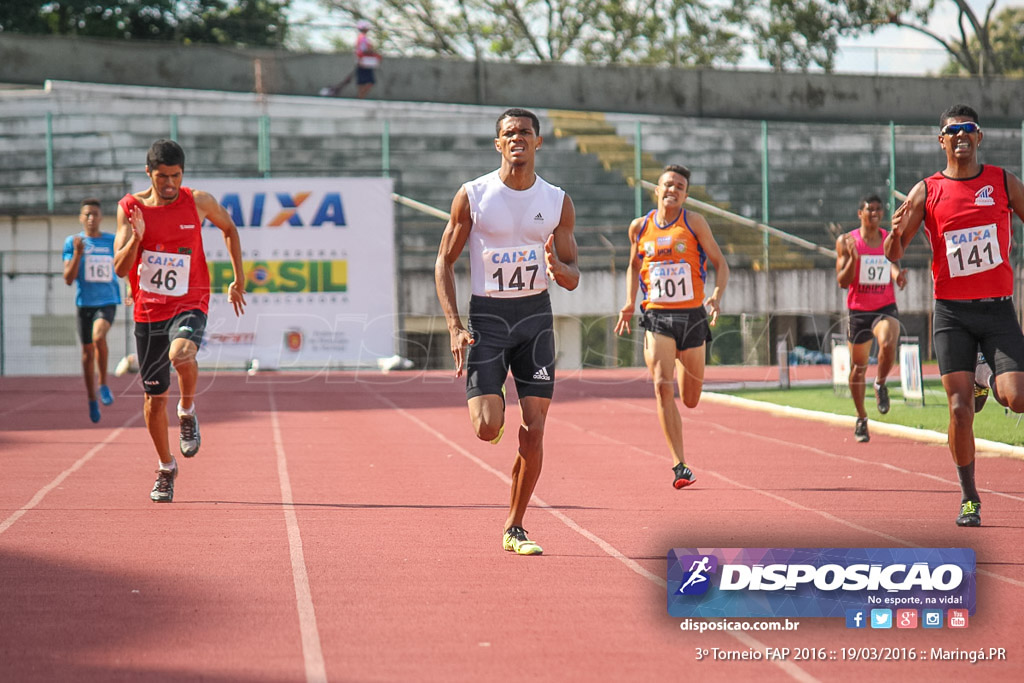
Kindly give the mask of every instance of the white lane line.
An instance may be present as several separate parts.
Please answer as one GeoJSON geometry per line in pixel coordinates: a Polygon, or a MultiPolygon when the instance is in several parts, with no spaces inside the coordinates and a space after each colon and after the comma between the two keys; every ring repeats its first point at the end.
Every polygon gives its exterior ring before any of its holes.
{"type": "MultiPolygon", "coordinates": [[[[532,505],[544,509],[572,530],[594,543],[606,553],[619,561],[635,573],[663,588],[667,588],[667,580],[649,571],[635,561],[626,556],[609,543],[578,524],[568,516],[534,495],[531,500],[532,505]]],[[[503,472],[498,470],[449,439],[433,427],[387,398],[377,394],[376,398],[435,437],[440,441],[479,466],[486,471],[495,475],[507,485],[511,485],[511,478],[503,472]]],[[[772,660],[772,663],[794,679],[803,683],[816,683],[817,679],[792,662],[772,660]]],[[[740,632],[724,631],[746,646],[764,651],[767,646],[746,633],[740,632]]]]}
{"type": "MultiPolygon", "coordinates": [[[[717,422],[708,420],[683,417],[683,421],[695,424],[709,425],[732,434],[739,434],[792,448],[796,448],[827,457],[847,461],[858,465],[879,467],[904,474],[917,476],[947,485],[955,488],[959,486],[958,481],[925,472],[907,469],[890,463],[874,461],[828,451],[802,443],[789,441],[723,425],[717,422]]],[[[982,492],[1024,503],[1024,497],[986,488],[978,488],[982,492]]],[[[643,406],[638,406],[609,399],[602,399],[617,405],[626,405],[636,410],[656,415],[656,409],[643,406]]],[[[792,418],[792,414],[786,416],[792,418]]]]}
{"type": "Polygon", "coordinates": [[[323,683],[327,681],[326,671],[304,555],[300,531],[295,510],[293,497],[273,389],[273,384],[268,384],[271,424],[277,459],[277,465],[283,508],[287,531],[295,592],[306,678],[307,683],[323,683]]]}
{"type": "Polygon", "coordinates": [[[0,417],[4,417],[8,415],[26,410],[51,399],[50,395],[44,395],[32,401],[21,404],[15,408],[0,412],[0,417]]]}
{"type": "Polygon", "coordinates": [[[131,417],[119,427],[110,432],[102,441],[94,446],[70,466],[59,474],[50,482],[37,491],[30,501],[7,517],[0,525],[0,535],[8,529],[19,519],[40,503],[47,494],[57,487],[69,476],[83,466],[107,445],[117,439],[125,429],[129,427],[142,416],[140,412],[131,417]]]}
{"type": "MultiPolygon", "coordinates": [[[[830,513],[805,506],[782,496],[754,487],[742,484],[709,469],[701,468],[700,472],[713,476],[731,485],[763,495],[783,503],[795,509],[810,512],[836,523],[866,533],[874,535],[894,543],[917,548],[923,547],[913,542],[866,527],[836,516],[830,513]]],[[[949,482],[933,475],[903,469],[883,463],[879,464],[849,456],[831,453],[812,447],[797,443],[789,442],[726,426],[707,420],[695,420],[691,418],[684,418],[684,422],[690,422],[713,427],[717,430],[801,448],[825,456],[855,461],[861,464],[881,466],[909,474],[915,474],[938,481],[949,482]]],[[[600,438],[617,446],[628,448],[664,461],[664,456],[582,427],[556,417],[553,421],[563,423],[583,433],[600,438]]],[[[1024,587],[1024,581],[1019,580],[976,567],[976,573],[990,577],[1018,587],[1024,587]]],[[[982,489],[987,492],[1015,499],[1020,499],[1008,494],[982,489]]],[[[623,401],[605,400],[617,405],[631,405],[623,401]]],[[[643,411],[642,407],[630,406],[643,411]]]]}

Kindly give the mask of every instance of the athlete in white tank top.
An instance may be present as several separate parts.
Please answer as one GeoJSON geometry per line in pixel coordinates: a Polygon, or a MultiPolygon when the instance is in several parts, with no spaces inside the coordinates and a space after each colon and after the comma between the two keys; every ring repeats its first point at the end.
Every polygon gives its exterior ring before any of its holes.
{"type": "Polygon", "coordinates": [[[471,277],[472,293],[479,296],[518,297],[536,294],[548,287],[544,258],[544,244],[559,224],[565,192],[537,176],[533,185],[525,190],[515,190],[506,185],[496,170],[464,184],[474,225],[468,240],[471,262],[471,277]]]}

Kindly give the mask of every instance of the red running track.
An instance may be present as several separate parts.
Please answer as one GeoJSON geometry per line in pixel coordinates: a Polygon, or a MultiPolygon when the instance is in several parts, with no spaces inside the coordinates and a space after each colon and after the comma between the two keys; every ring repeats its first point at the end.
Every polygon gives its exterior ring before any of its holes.
{"type": "MultiPolygon", "coordinates": [[[[549,419],[545,468],[525,525],[546,550],[541,557],[517,557],[500,549],[515,432],[496,447],[473,438],[460,384],[447,373],[279,375],[204,374],[198,401],[204,446],[196,459],[181,459],[173,505],[149,502],[156,461],[141,419],[141,392],[125,378],[114,381],[117,399],[97,426],[90,423],[78,378],[0,378],[0,681],[443,681],[864,680],[947,680],[958,676],[1013,681],[1024,678],[1024,548],[1024,462],[1007,458],[982,458],[977,473],[984,495],[983,528],[962,530],[953,524],[959,495],[947,449],[876,434],[868,445],[853,442],[852,430],[704,401],[683,415],[688,459],[699,479],[692,488],[676,491],[649,384],[640,370],[563,373],[549,419]],[[853,631],[839,619],[802,620],[796,632],[690,633],[667,613],[664,581],[668,548],[769,547],[971,547],[978,556],[978,610],[965,631],[853,631]],[[841,648],[1006,648],[1007,661],[843,662],[841,648]],[[697,660],[697,649],[763,653],[765,647],[824,648],[837,659],[775,662],[697,660]]],[[[519,416],[510,402],[510,424],[519,416]]]]}

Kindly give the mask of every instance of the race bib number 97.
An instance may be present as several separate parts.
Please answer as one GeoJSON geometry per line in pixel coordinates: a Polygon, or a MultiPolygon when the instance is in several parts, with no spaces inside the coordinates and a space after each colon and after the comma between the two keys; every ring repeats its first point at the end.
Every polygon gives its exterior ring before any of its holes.
{"type": "Polygon", "coordinates": [[[113,257],[109,255],[96,255],[88,254],[85,258],[85,265],[84,278],[86,282],[110,282],[113,278],[113,257]]]}
{"type": "Polygon", "coordinates": [[[537,293],[546,289],[548,284],[542,244],[491,249],[484,249],[482,254],[485,276],[485,291],[488,296],[524,296],[537,293]]]}
{"type": "Polygon", "coordinates": [[[944,235],[949,272],[951,277],[959,277],[972,275],[990,270],[1001,264],[1002,260],[997,237],[997,228],[995,224],[945,232],[944,235]]]}
{"type": "Polygon", "coordinates": [[[859,285],[888,285],[891,281],[891,271],[890,264],[884,255],[861,255],[859,266],[859,285]]]}
{"type": "Polygon", "coordinates": [[[174,254],[144,250],[142,256],[139,271],[139,286],[144,291],[169,297],[179,297],[185,295],[188,291],[191,254],[174,254]]]}
{"type": "Polygon", "coordinates": [[[686,263],[655,263],[650,265],[648,272],[650,282],[649,301],[663,303],[679,303],[692,300],[694,296],[690,265],[686,263]]]}

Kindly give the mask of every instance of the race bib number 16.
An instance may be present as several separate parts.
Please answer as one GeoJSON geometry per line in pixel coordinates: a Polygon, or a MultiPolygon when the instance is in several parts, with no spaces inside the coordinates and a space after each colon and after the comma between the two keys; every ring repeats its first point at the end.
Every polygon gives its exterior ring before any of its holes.
{"type": "Polygon", "coordinates": [[[188,291],[191,254],[174,254],[144,250],[139,268],[139,286],[144,291],[169,297],[179,297],[185,295],[188,291]]]}

